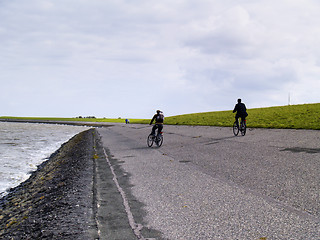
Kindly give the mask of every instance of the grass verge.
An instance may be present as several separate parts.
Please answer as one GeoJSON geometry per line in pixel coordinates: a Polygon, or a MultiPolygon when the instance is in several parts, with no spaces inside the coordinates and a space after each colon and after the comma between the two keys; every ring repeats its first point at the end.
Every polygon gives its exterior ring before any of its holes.
{"type": "MultiPolygon", "coordinates": [[[[248,109],[247,126],[255,128],[279,128],[302,129],[311,129],[320,130],[320,103],[316,104],[311,104],[295,105],[275,107],[248,109]]],[[[231,127],[234,121],[235,114],[230,111],[211,112],[190,114],[168,117],[165,120],[166,124],[187,125],[197,125],[222,126],[231,127]]]]}
{"type": "MultiPolygon", "coordinates": [[[[277,128],[300,129],[309,129],[320,130],[320,103],[314,104],[306,104],[263,108],[248,109],[247,126],[254,128],[277,128]]],[[[223,111],[199,113],[180,115],[168,117],[165,118],[165,124],[176,125],[195,125],[216,126],[231,127],[234,121],[234,115],[231,110],[227,111],[223,111]]],[[[71,121],[94,122],[113,122],[124,123],[126,119],[98,118],[54,118],[10,117],[0,117],[0,119],[36,120],[47,121],[71,121]]],[[[130,119],[130,123],[135,123],[148,124],[151,119],[130,119]]]]}

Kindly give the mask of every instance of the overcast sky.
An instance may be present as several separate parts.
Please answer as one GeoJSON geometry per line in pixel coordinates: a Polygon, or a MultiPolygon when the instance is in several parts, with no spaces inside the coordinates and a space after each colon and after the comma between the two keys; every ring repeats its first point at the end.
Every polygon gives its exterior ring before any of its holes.
{"type": "Polygon", "coordinates": [[[163,110],[166,117],[180,114],[234,109],[237,98],[242,98],[248,108],[287,105],[290,99],[291,104],[315,103],[320,101],[319,87],[320,83],[320,1],[315,0],[163,0],[27,0],[0,0],[0,116],[44,116],[71,117],[78,116],[151,118],[157,108],[163,110]]]}

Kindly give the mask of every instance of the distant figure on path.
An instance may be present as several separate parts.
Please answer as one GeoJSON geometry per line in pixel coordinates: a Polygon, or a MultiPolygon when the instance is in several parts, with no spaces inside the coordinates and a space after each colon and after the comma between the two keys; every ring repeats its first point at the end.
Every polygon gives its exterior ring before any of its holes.
{"type": "Polygon", "coordinates": [[[239,120],[238,122],[239,116],[243,122],[248,115],[247,111],[245,110],[247,110],[245,104],[241,102],[241,99],[238,99],[238,103],[236,104],[234,108],[233,113],[237,112],[235,118],[237,124],[238,126],[239,120]]]}
{"type": "Polygon", "coordinates": [[[125,120],[126,124],[129,124],[130,123],[129,119],[127,119],[125,120]]]}
{"type": "Polygon", "coordinates": [[[164,117],[163,112],[159,110],[157,110],[155,115],[153,117],[150,123],[151,126],[154,120],[155,121],[155,125],[153,126],[151,134],[154,135],[155,135],[155,132],[157,128],[158,130],[158,134],[162,131],[163,127],[164,117]]]}

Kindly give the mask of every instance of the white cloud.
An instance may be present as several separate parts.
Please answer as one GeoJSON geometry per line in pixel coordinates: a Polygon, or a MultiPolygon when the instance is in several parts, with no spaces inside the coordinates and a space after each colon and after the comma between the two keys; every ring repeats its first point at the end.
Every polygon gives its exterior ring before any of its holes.
{"type": "Polygon", "coordinates": [[[201,1],[109,1],[89,0],[73,1],[33,0],[27,1],[7,0],[1,2],[0,13],[0,80],[2,87],[1,105],[2,115],[55,115],[64,116],[81,115],[147,117],[157,108],[162,108],[168,116],[191,112],[232,109],[237,98],[242,97],[249,107],[254,107],[287,104],[288,93],[291,93],[293,103],[320,102],[317,91],[320,61],[320,51],[317,45],[320,39],[319,18],[320,3],[314,0],[302,1],[238,1],[230,0],[221,2],[205,0],[201,1]],[[8,101],[9,92],[15,96],[8,101]]]}

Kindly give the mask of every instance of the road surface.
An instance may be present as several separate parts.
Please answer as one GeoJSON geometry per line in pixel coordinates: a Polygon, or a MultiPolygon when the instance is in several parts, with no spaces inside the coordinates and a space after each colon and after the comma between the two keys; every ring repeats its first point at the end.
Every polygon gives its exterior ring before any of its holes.
{"type": "Polygon", "coordinates": [[[110,166],[113,170],[114,178],[122,195],[129,221],[137,237],[143,239],[292,239],[320,239],[320,131],[302,130],[248,129],[246,136],[234,137],[231,128],[199,126],[164,126],[164,142],[161,148],[153,147],[147,148],[146,139],[151,130],[151,125],[117,124],[111,127],[98,129],[110,166]]]}

